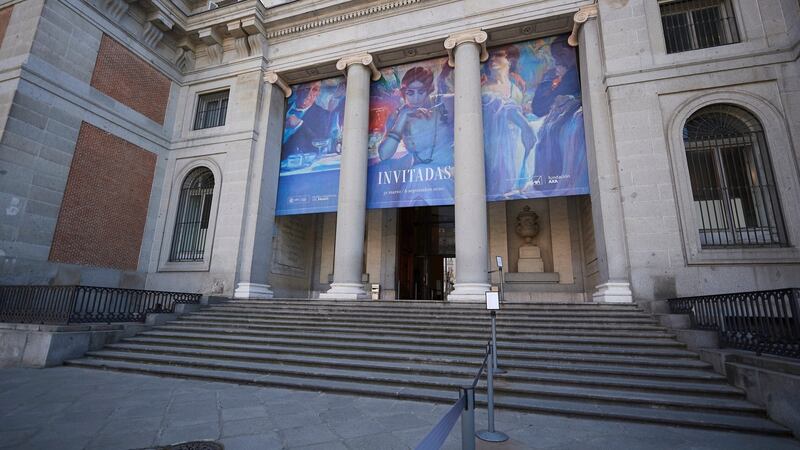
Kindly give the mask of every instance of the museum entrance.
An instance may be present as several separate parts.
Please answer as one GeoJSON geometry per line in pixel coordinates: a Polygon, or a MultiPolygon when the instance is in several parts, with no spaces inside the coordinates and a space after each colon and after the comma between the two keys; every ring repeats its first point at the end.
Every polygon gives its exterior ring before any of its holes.
{"type": "Polygon", "coordinates": [[[397,261],[397,286],[399,299],[445,300],[455,281],[455,247],[454,208],[450,206],[439,206],[435,207],[424,207],[402,208],[398,210],[397,261]]]}

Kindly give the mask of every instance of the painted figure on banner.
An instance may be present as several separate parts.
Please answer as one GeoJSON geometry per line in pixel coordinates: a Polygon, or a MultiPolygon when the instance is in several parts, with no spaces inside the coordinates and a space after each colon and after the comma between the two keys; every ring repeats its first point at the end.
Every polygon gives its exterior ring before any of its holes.
{"type": "Polygon", "coordinates": [[[517,66],[520,58],[520,50],[514,45],[490,50],[489,59],[482,69],[482,98],[485,136],[491,136],[486,159],[487,185],[487,194],[505,194],[521,187],[525,179],[525,171],[527,160],[536,140],[533,130],[527,120],[523,106],[526,89],[526,84],[518,72],[517,66]]]}
{"type": "Polygon", "coordinates": [[[368,201],[368,208],[437,205],[452,204],[454,191],[453,176],[453,123],[452,106],[453,98],[451,92],[437,92],[436,86],[447,86],[446,80],[440,78],[449,76],[444,58],[411,65],[400,66],[384,71],[383,78],[373,85],[373,96],[371,100],[371,138],[368,201]]]}
{"type": "Polygon", "coordinates": [[[345,79],[340,77],[294,85],[287,103],[287,110],[285,116],[280,168],[280,178],[276,215],[282,215],[336,211],[338,186],[345,85],[345,79]]]}

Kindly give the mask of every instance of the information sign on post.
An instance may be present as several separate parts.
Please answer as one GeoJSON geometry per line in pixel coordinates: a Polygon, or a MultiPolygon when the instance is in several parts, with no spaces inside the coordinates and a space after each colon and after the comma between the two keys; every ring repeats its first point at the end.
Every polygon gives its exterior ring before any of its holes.
{"type": "Polygon", "coordinates": [[[495,291],[485,291],[486,304],[487,310],[491,310],[494,311],[499,310],[500,306],[499,297],[499,293],[495,291]]]}

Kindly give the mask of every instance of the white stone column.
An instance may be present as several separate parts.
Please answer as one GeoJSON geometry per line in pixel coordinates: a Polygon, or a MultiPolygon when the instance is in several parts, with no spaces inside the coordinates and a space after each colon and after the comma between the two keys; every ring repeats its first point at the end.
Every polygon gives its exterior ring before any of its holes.
{"type": "Polygon", "coordinates": [[[570,44],[579,44],[579,53],[581,72],[581,82],[589,171],[592,211],[600,279],[601,284],[595,287],[592,299],[596,302],[628,303],[633,301],[630,285],[630,267],[625,238],[623,209],[620,194],[617,160],[609,105],[604,78],[604,69],[597,17],[597,4],[582,8],[574,17],[576,26],[570,39],[570,44]]]}
{"type": "Polygon", "coordinates": [[[489,57],[485,47],[487,34],[480,30],[471,30],[450,35],[444,44],[450,55],[449,62],[454,68],[455,112],[454,116],[455,140],[454,144],[455,182],[455,204],[456,280],[453,291],[447,296],[449,301],[484,301],[485,292],[490,290],[488,271],[488,239],[484,147],[480,75],[480,63],[489,57]]]}
{"type": "Polygon", "coordinates": [[[268,72],[261,83],[257,122],[258,136],[252,147],[250,165],[248,173],[248,186],[237,270],[237,283],[233,298],[254,299],[268,299],[273,297],[273,293],[268,283],[268,276],[272,255],[272,239],[275,217],[275,207],[279,173],[283,123],[285,111],[285,98],[292,94],[290,89],[274,72],[268,72]]]}
{"type": "Polygon", "coordinates": [[[376,80],[381,76],[373,64],[372,56],[366,53],[344,57],[337,62],[337,69],[345,71],[347,78],[338,199],[336,238],[334,260],[334,280],[329,291],[320,295],[320,298],[348,300],[367,299],[369,295],[365,292],[362,280],[362,273],[364,250],[368,153],[368,126],[370,79],[376,80]]]}

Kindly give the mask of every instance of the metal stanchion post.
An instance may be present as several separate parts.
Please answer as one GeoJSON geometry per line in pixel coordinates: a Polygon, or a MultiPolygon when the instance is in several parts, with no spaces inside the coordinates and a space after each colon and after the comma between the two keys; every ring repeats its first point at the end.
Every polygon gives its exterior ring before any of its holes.
{"type": "MultiPolygon", "coordinates": [[[[488,430],[481,431],[477,433],[477,437],[484,441],[491,442],[504,442],[510,438],[504,433],[495,430],[494,417],[494,408],[493,375],[494,369],[491,364],[487,364],[487,400],[488,430]]],[[[492,352],[491,344],[488,351],[492,352]]]]}
{"type": "MultiPolygon", "coordinates": [[[[492,310],[491,313],[491,327],[492,349],[492,364],[496,375],[504,374],[507,372],[498,366],[497,358],[498,358],[496,335],[496,311],[492,310]]],[[[499,303],[502,304],[504,300],[504,275],[502,257],[498,256],[497,255],[496,260],[500,278],[499,291],[499,303]]]]}
{"type": "Polygon", "coordinates": [[[466,398],[465,404],[465,408],[462,412],[461,417],[461,424],[462,446],[462,450],[475,450],[476,446],[475,439],[475,400],[474,389],[472,386],[463,388],[463,394],[466,398]]]}

